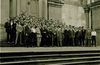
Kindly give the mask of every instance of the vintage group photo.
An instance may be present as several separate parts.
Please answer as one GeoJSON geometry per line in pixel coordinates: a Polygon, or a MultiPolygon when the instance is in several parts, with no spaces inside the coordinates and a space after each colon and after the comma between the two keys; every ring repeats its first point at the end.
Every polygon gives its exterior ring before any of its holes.
{"type": "Polygon", "coordinates": [[[18,64],[23,65],[99,65],[100,63],[100,0],[0,0],[0,50],[0,64],[3,65],[14,65],[18,64]]]}

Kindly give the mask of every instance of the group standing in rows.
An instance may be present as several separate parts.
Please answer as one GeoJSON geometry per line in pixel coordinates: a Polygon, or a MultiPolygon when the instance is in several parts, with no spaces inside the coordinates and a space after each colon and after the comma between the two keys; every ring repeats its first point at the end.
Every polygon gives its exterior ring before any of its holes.
{"type": "Polygon", "coordinates": [[[28,17],[24,16],[26,15],[22,15],[18,17],[12,18],[5,23],[5,27],[7,35],[7,42],[10,43],[17,45],[29,46],[42,47],[54,47],[52,46],[56,47],[69,46],[96,46],[96,31],[94,30],[88,29],[84,29],[84,27],[83,26],[77,27],[69,25],[64,25],[66,24],[61,23],[58,21],[55,22],[55,20],[46,20],[42,18],[42,19],[40,18],[36,19],[30,16],[28,17]]]}

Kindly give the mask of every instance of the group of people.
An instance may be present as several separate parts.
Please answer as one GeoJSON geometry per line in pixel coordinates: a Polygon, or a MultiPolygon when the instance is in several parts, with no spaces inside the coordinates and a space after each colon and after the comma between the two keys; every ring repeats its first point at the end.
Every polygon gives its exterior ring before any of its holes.
{"type": "Polygon", "coordinates": [[[64,46],[96,46],[96,31],[94,30],[86,29],[85,30],[83,26],[79,27],[72,26],[70,25],[66,25],[56,20],[47,20],[43,18],[38,18],[31,16],[27,16],[23,14],[20,14],[22,15],[13,18],[9,18],[11,19],[9,20],[5,23],[5,27],[7,35],[7,41],[8,43],[12,43],[16,45],[32,46],[38,47],[42,46],[40,47],[48,47],[55,46],[59,47],[64,46]]]}

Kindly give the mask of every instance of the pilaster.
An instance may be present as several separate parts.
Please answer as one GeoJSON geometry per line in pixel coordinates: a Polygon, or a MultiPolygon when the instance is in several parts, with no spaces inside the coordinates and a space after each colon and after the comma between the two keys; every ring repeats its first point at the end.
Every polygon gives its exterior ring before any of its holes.
{"type": "Polygon", "coordinates": [[[47,0],[39,0],[39,17],[43,17],[47,19],[47,0]]]}

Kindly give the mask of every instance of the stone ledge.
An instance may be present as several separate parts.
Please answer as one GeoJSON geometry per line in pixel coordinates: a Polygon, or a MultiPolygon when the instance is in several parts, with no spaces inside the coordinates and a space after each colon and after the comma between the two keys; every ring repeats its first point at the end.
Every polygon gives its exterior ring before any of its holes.
{"type": "Polygon", "coordinates": [[[53,52],[66,51],[100,51],[100,47],[0,47],[1,50],[0,51],[1,53],[5,53],[16,52],[53,52]]]}

